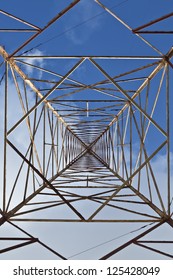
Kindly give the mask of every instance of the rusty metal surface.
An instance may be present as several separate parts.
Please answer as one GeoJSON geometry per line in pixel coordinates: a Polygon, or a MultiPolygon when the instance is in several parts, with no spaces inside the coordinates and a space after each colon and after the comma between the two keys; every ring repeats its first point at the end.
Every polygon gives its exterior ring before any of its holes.
{"type": "MultiPolygon", "coordinates": [[[[93,257],[100,259],[118,258],[118,253],[131,246],[138,247],[143,251],[147,250],[161,257],[173,258],[172,254],[164,249],[165,245],[173,242],[170,238],[154,240],[148,236],[166,225],[172,234],[173,220],[171,176],[171,131],[170,127],[171,113],[170,91],[172,87],[171,79],[173,50],[171,44],[165,52],[150,41],[152,35],[161,34],[171,36],[172,31],[159,29],[154,31],[145,28],[172,18],[173,13],[166,14],[153,20],[134,28],[105,4],[97,0],[93,2],[93,7],[99,7],[103,13],[115,21],[120,26],[145,45],[151,52],[143,55],[130,53],[128,49],[124,56],[118,53],[102,55],[95,53],[89,54],[66,54],[52,53],[47,47],[47,53],[31,53],[34,49],[38,50],[42,43],[40,37],[44,31],[48,34],[54,30],[54,37],[58,36],[55,31],[59,22],[73,13],[81,1],[77,0],[66,6],[41,27],[29,21],[0,8],[0,14],[22,24],[23,28],[14,25],[0,28],[2,34],[16,33],[21,34],[35,32],[31,37],[23,39],[19,45],[14,41],[15,48],[3,44],[0,48],[1,61],[0,68],[2,74],[1,83],[1,90],[3,98],[2,107],[4,123],[0,139],[3,143],[2,202],[0,208],[0,229],[7,225],[17,232],[19,236],[0,236],[0,252],[3,256],[8,252],[33,244],[44,248],[56,258],[65,260],[69,258],[66,252],[71,240],[63,241],[62,254],[50,236],[65,225],[68,225],[68,230],[76,230],[76,237],[79,232],[77,224],[86,225],[85,230],[98,225],[95,232],[89,241],[101,234],[99,227],[102,226],[102,232],[105,243],[109,225],[121,235],[126,224],[133,237],[104,249],[93,257]],[[46,224],[46,234],[40,230],[40,237],[35,237],[34,224],[46,224]],[[159,159],[164,162],[164,178],[161,182],[156,162],[159,159]],[[49,231],[47,224],[55,225],[55,231],[49,231]],[[31,231],[25,228],[25,224],[30,225],[31,231]],[[145,33],[147,37],[143,37],[139,34],[145,33]],[[140,226],[136,231],[135,225],[140,226]],[[10,242],[7,246],[5,241],[10,242]]],[[[114,37],[121,46],[121,37],[114,37]]],[[[82,246],[87,236],[86,231],[83,240],[82,246]]],[[[79,252],[80,248],[77,239],[76,244],[79,252]]],[[[63,239],[64,232],[59,239],[63,239]]],[[[70,251],[69,256],[75,252],[70,251]]]]}

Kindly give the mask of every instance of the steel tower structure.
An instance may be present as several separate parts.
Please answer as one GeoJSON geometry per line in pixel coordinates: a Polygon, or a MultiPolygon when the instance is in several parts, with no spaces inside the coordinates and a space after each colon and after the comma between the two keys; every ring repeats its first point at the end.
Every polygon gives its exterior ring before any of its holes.
{"type": "MultiPolygon", "coordinates": [[[[133,29],[110,8],[97,0],[93,2],[95,7],[99,6],[102,12],[112,19],[131,35],[142,41],[157,55],[128,55],[128,45],[126,55],[82,55],[34,54],[26,51],[30,44],[37,41],[45,32],[55,32],[52,28],[55,24],[74,11],[81,1],[77,0],[69,4],[43,27],[38,26],[4,10],[0,10],[0,15],[13,20],[14,24],[11,28],[2,27],[0,31],[6,34],[20,33],[23,41],[10,53],[9,40],[0,47],[1,63],[1,96],[3,127],[1,134],[1,153],[2,171],[0,222],[1,233],[0,239],[2,258],[22,247],[27,248],[32,245],[33,253],[40,246],[59,259],[69,259],[63,248],[67,246],[55,227],[68,224],[68,232],[71,227],[78,232],[78,224],[85,225],[85,239],[88,235],[87,230],[93,228],[97,231],[88,238],[92,241],[92,235],[100,236],[100,224],[105,234],[103,241],[106,245],[109,235],[107,231],[110,224],[114,229],[113,238],[122,224],[119,234],[126,238],[116,245],[112,243],[97,254],[98,259],[116,258],[120,252],[127,249],[137,247],[141,249],[141,259],[144,251],[150,252],[164,258],[173,258],[173,254],[170,250],[173,239],[166,238],[165,228],[172,233],[173,223],[171,178],[170,95],[173,50],[171,44],[167,53],[163,53],[146,39],[145,34],[152,36],[161,35],[171,35],[173,31],[158,30],[156,25],[172,18],[173,13],[164,15],[133,29]],[[54,225],[57,232],[57,240],[61,239],[61,250],[50,242],[51,230],[54,225]],[[45,241],[31,232],[34,224],[40,225],[40,233],[45,241]],[[41,228],[42,224],[46,224],[47,243],[41,228]],[[165,174],[158,174],[158,160],[165,174]],[[131,237],[125,235],[128,230],[132,233],[131,237]],[[16,24],[20,23],[24,26],[20,29],[16,24]],[[23,40],[30,32],[32,35],[23,40]],[[53,226],[49,232],[49,224],[53,226]],[[163,228],[165,236],[161,236],[163,228]]],[[[96,241],[90,246],[97,247],[96,241]]],[[[85,251],[85,245],[80,249],[85,251]]],[[[76,245],[80,251],[78,241],[76,245]]]]}

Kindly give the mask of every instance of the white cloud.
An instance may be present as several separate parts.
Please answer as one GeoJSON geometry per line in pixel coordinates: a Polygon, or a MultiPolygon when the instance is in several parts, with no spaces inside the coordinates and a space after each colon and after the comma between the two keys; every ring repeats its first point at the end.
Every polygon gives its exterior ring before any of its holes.
{"type": "Polygon", "coordinates": [[[82,0],[76,7],[76,9],[73,17],[73,21],[70,21],[70,26],[68,26],[67,30],[69,30],[66,34],[67,38],[77,45],[80,45],[87,41],[90,37],[96,30],[99,26],[100,28],[101,22],[100,17],[97,16],[98,12],[97,6],[95,5],[93,1],[87,0],[82,0]],[[80,26],[81,24],[82,28],[81,30],[80,26]]]}
{"type": "MultiPolygon", "coordinates": [[[[34,57],[32,58],[25,58],[23,61],[27,63],[35,65],[35,66],[44,67],[44,60],[43,58],[39,58],[39,59],[33,56],[41,56],[45,55],[43,54],[45,53],[37,49],[35,49],[27,53],[28,56],[32,56],[34,57]]],[[[36,69],[35,70],[32,66],[26,65],[24,67],[27,74],[27,75],[32,76],[33,76],[33,74],[40,79],[41,79],[42,75],[42,71],[40,71],[36,69]]]]}

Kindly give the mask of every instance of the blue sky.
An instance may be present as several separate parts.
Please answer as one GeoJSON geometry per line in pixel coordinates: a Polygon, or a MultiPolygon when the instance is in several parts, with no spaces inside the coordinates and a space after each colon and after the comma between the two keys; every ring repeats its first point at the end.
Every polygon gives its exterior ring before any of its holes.
{"type": "MultiPolygon", "coordinates": [[[[55,55],[60,56],[138,56],[142,59],[98,59],[94,60],[111,76],[115,78],[119,85],[131,96],[147,78],[156,66],[153,62],[158,62],[172,47],[173,34],[141,34],[141,36],[156,48],[155,50],[130,30],[163,16],[172,12],[173,6],[172,1],[152,0],[141,1],[135,0],[102,0],[102,4],[112,11],[122,22],[107,12],[93,0],[81,0],[78,4],[35,39],[19,51],[15,55],[38,56],[34,58],[20,57],[18,64],[27,76],[39,80],[33,82],[44,94],[55,82],[60,81],[60,77],[35,69],[23,63],[30,63],[57,73],[64,76],[79,60],[78,58],[58,59],[44,59],[38,57],[55,55]],[[145,69],[125,75],[120,74],[149,65],[145,69]],[[51,80],[52,85],[46,80],[51,80]],[[39,79],[45,81],[41,83],[39,79]]],[[[48,233],[47,225],[32,225],[31,229],[27,224],[21,224],[25,229],[30,230],[36,235],[40,234],[43,240],[53,246],[53,241],[56,237],[56,231],[60,232],[60,239],[64,238],[64,241],[57,244],[57,249],[63,250],[66,256],[71,256],[70,250],[75,253],[119,236],[124,232],[134,230],[138,227],[122,225],[118,228],[115,224],[109,224],[105,230],[104,225],[79,225],[71,228],[72,237],[68,236],[70,228],[66,223],[62,227],[58,224],[54,232],[52,223],[50,227],[52,239],[47,240],[44,233],[48,233]],[[78,240],[81,246],[75,245],[78,240]],[[86,227],[89,233],[86,237],[86,227]],[[63,246],[67,241],[67,247],[63,246]],[[98,237],[96,230],[100,233],[98,237]]],[[[35,26],[42,28],[63,9],[69,5],[72,1],[39,0],[26,2],[21,0],[11,1],[0,1],[0,9],[33,24],[35,26]]],[[[72,94],[68,97],[63,97],[64,100],[69,100],[72,107],[79,106],[84,110],[87,106],[86,102],[75,102],[75,99],[107,100],[122,99],[126,97],[121,93],[114,92],[115,88],[113,84],[109,83],[105,85],[104,94],[92,89],[86,89],[73,95],[64,82],[64,89],[55,91],[49,98],[54,98],[66,93],[72,94]],[[105,92],[113,94],[111,96],[105,92]]],[[[74,80],[81,84],[93,84],[107,79],[90,61],[86,60],[81,65],[69,78],[68,83],[76,84],[74,80]]],[[[1,32],[1,44],[10,55],[19,47],[34,33],[20,32],[1,32]]],[[[22,111],[20,107],[15,88],[10,74],[9,83],[9,92],[13,98],[9,104],[9,128],[22,117],[22,111]],[[15,119],[11,114],[15,103],[16,109],[15,119]]],[[[164,80],[160,90],[159,100],[152,117],[164,130],[166,127],[166,117],[164,112],[166,107],[165,94],[166,84],[164,80]]],[[[164,148],[157,157],[153,159],[153,167],[165,200],[165,194],[163,186],[165,182],[165,157],[166,149],[164,148]]],[[[157,128],[151,124],[146,140],[147,150],[150,156],[164,140],[157,128]]],[[[25,24],[8,17],[0,11],[0,23],[2,29],[32,28],[25,24]]],[[[163,73],[161,70],[151,82],[150,87],[151,95],[147,113],[152,115],[152,110],[163,73]]],[[[27,141],[24,126],[19,126],[15,135],[10,138],[24,154],[27,141]]],[[[161,30],[172,31],[173,17],[167,19],[144,29],[150,31],[161,30]]],[[[139,137],[134,127],[134,146],[133,155],[135,164],[139,150],[139,137]]],[[[104,101],[97,104],[90,102],[89,108],[93,110],[100,106],[105,107],[104,101]]],[[[108,125],[116,113],[112,107],[106,111],[112,115],[107,122],[108,125]]],[[[91,116],[76,117],[76,121],[91,120],[91,116]]],[[[11,159],[9,172],[13,169],[13,165],[18,163],[15,157],[11,159]]],[[[25,254],[25,250],[17,255],[12,252],[10,256],[15,259],[25,254]]],[[[134,253],[134,258],[139,256],[139,252],[129,248],[128,254],[134,253]]],[[[142,101],[146,102],[147,87],[143,89],[142,101]]],[[[112,249],[112,242],[103,250],[106,252],[112,249]]],[[[144,258],[154,258],[152,254],[144,253],[144,258]]],[[[1,79],[4,72],[4,64],[0,68],[1,79]]],[[[94,251],[94,259],[103,253],[94,251]]],[[[127,149],[126,155],[129,169],[129,150],[127,149]]],[[[144,178],[143,191],[147,196],[145,188],[147,183],[144,178]]],[[[23,91],[21,79],[17,77],[19,82],[19,86],[23,91]]],[[[56,109],[64,109],[63,105],[56,105],[56,109]]],[[[108,214],[112,215],[112,211],[104,212],[102,217],[108,214]]],[[[30,99],[30,106],[33,106],[33,94],[30,99]]],[[[140,124],[140,116],[137,110],[136,116],[140,124]]],[[[85,210],[86,215],[91,211],[92,207],[85,210]]],[[[138,178],[136,176],[133,182],[137,185],[138,178]]],[[[28,255],[32,258],[32,252],[30,248],[28,255]]],[[[0,130],[3,135],[3,125],[1,124],[0,130]]],[[[3,95],[1,90],[1,103],[3,103],[3,95]]],[[[79,204],[79,209],[83,209],[83,204],[79,204]]],[[[125,258],[126,252],[119,256],[125,258]]],[[[126,109],[125,116],[126,121],[128,113],[126,109]]],[[[39,147],[39,135],[36,143],[39,147]]],[[[168,228],[167,234],[169,239],[170,233],[168,228]]],[[[138,106],[141,100],[136,99],[138,106]]],[[[129,140],[128,132],[125,141],[129,140]]],[[[42,257],[40,252],[36,258],[42,257]]],[[[45,258],[51,257],[46,253],[45,258]]],[[[67,116],[65,121],[71,120],[67,116]]],[[[90,259],[92,255],[85,255],[90,259]]],[[[94,131],[91,125],[90,132],[94,131]]],[[[157,198],[155,203],[159,205],[157,198]]],[[[172,86],[172,80],[169,85],[172,86]]],[[[0,63],[3,61],[1,57],[0,63]]]]}
{"type": "MultiPolygon", "coordinates": [[[[49,29],[30,44],[24,49],[26,50],[40,43],[57,36],[57,38],[39,48],[43,51],[46,49],[46,53],[66,54],[96,54],[105,55],[108,53],[111,55],[117,54],[124,55],[128,54],[153,55],[158,55],[132,34],[115,19],[104,11],[98,4],[91,0],[83,0],[54,24],[49,29]]],[[[173,4],[169,1],[164,1],[160,0],[156,1],[139,1],[135,0],[121,1],[104,1],[102,2],[120,17],[123,21],[129,25],[132,29],[158,18],[171,12],[173,4]]],[[[70,1],[49,1],[32,1],[27,5],[22,1],[16,0],[15,5],[9,1],[1,1],[1,9],[13,14],[41,28],[60,11],[68,5],[70,1]]],[[[147,39],[162,51],[167,52],[171,44],[171,39],[172,35],[144,35],[147,39]]],[[[12,42],[9,47],[9,52],[13,50],[16,45],[26,37],[26,34],[13,34],[9,34],[8,40],[12,42]]],[[[1,21],[4,27],[9,29],[13,24],[13,28],[21,28],[25,26],[20,23],[1,15],[1,21]]],[[[169,30],[172,22],[172,17],[158,23],[147,29],[164,29],[169,30]]]]}

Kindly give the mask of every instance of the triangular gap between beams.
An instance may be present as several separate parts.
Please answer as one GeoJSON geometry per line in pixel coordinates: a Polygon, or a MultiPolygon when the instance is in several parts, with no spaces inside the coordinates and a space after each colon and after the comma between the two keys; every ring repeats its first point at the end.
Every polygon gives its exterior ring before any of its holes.
{"type": "Polygon", "coordinates": [[[19,32],[20,32],[21,28],[23,31],[24,32],[26,28],[26,32],[28,32],[28,30],[32,32],[37,32],[41,29],[40,28],[33,24],[26,21],[25,20],[18,17],[12,14],[0,9],[0,19],[1,17],[5,19],[1,22],[3,22],[5,26],[3,28],[1,24],[1,29],[10,29],[12,31],[16,29],[20,29],[19,32]],[[9,28],[8,25],[13,26],[13,28],[9,28]],[[15,23],[15,27],[14,25],[15,23]],[[24,27],[25,25],[25,29],[24,27]]]}

